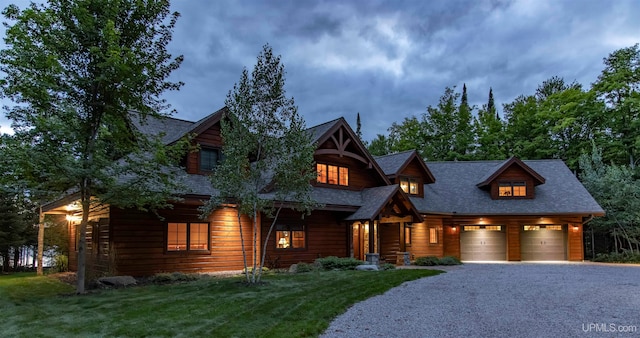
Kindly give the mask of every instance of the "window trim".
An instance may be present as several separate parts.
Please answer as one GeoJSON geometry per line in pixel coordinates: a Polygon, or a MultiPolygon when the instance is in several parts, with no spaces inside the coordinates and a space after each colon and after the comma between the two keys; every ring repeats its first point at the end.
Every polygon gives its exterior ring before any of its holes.
{"type": "Polygon", "coordinates": [[[307,250],[308,240],[308,235],[307,228],[305,224],[298,224],[294,225],[286,224],[279,224],[275,226],[274,245],[274,249],[278,251],[300,251],[307,250]],[[278,232],[287,232],[289,235],[284,237],[294,238],[294,232],[303,232],[303,247],[292,247],[293,241],[290,240],[288,244],[290,247],[279,247],[278,238],[278,232]]]}
{"type": "Polygon", "coordinates": [[[193,254],[209,254],[211,251],[211,223],[202,221],[191,222],[177,221],[169,221],[165,223],[164,250],[166,254],[186,253],[193,254]],[[186,224],[186,250],[170,250],[168,246],[169,246],[169,224],[186,224]],[[207,224],[207,235],[206,237],[207,241],[206,245],[206,249],[191,249],[191,224],[207,224]]]}
{"type": "Polygon", "coordinates": [[[404,241],[405,247],[410,247],[412,243],[412,235],[411,230],[412,226],[407,224],[405,224],[404,227],[404,241]]]}
{"type": "Polygon", "coordinates": [[[315,182],[318,184],[335,187],[349,187],[349,175],[350,167],[344,166],[322,162],[316,162],[316,170],[317,174],[315,182]],[[329,167],[336,167],[336,183],[329,183],[329,167]],[[346,184],[342,184],[344,171],[346,171],[346,184]],[[324,181],[319,180],[321,177],[320,172],[324,172],[324,181]],[[324,170],[320,170],[322,165],[324,170]]]}
{"type": "Polygon", "coordinates": [[[497,192],[498,198],[506,199],[510,199],[515,198],[515,199],[522,198],[528,198],[528,187],[526,181],[497,181],[497,187],[498,191],[497,192]],[[524,195],[515,195],[515,187],[524,187],[524,195]],[[506,187],[510,187],[510,195],[501,195],[500,189],[506,187]]]}
{"type": "Polygon", "coordinates": [[[218,166],[222,160],[223,157],[222,153],[222,149],[218,147],[208,146],[204,146],[200,145],[200,149],[198,152],[198,171],[204,173],[211,173],[214,169],[214,168],[218,166]],[[210,169],[203,169],[203,159],[202,152],[204,151],[213,151],[217,152],[217,163],[210,169]]]}

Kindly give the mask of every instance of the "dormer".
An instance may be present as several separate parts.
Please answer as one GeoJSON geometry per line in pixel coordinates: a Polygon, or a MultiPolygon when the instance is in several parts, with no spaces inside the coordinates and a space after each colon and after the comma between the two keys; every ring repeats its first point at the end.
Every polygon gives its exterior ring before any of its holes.
{"type": "Polygon", "coordinates": [[[316,163],[317,179],[313,182],[314,186],[320,187],[355,190],[360,190],[373,187],[390,185],[390,183],[379,166],[350,127],[342,117],[314,127],[307,130],[311,135],[312,140],[317,146],[313,156],[316,163]]]}
{"type": "Polygon", "coordinates": [[[492,199],[531,199],[535,198],[535,186],[546,183],[544,178],[518,158],[513,157],[501,163],[488,172],[477,185],[477,187],[489,191],[492,199]]]}
{"type": "Polygon", "coordinates": [[[197,149],[187,154],[185,166],[188,174],[200,174],[205,175],[210,174],[215,167],[219,164],[222,159],[222,142],[220,121],[227,107],[225,107],[190,125],[186,130],[182,130],[174,141],[169,144],[175,142],[180,138],[189,135],[193,135],[192,143],[197,149]]]}
{"type": "Polygon", "coordinates": [[[376,161],[383,170],[385,174],[392,184],[398,184],[403,191],[410,196],[424,197],[424,185],[434,183],[435,179],[431,172],[415,150],[412,150],[384,156],[375,157],[376,161]]]}

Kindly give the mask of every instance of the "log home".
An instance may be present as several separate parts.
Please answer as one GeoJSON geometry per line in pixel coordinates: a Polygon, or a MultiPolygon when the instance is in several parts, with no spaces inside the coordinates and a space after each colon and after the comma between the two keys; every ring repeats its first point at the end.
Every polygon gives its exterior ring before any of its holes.
{"type": "MultiPolygon", "coordinates": [[[[466,261],[583,260],[582,225],[591,218],[605,213],[561,160],[523,161],[513,157],[504,161],[451,162],[424,162],[414,150],[380,157],[372,157],[344,119],[340,118],[308,129],[317,147],[314,158],[318,178],[310,183],[313,187],[312,197],[323,206],[304,218],[291,210],[283,210],[267,246],[267,265],[283,268],[298,262],[310,262],[322,256],[354,257],[359,259],[394,263],[421,256],[454,256],[466,261]]],[[[158,211],[161,218],[152,213],[101,205],[92,208],[87,233],[88,261],[95,269],[107,273],[142,275],[171,271],[200,272],[239,270],[243,268],[239,229],[235,207],[231,204],[219,208],[203,219],[199,217],[198,207],[215,192],[207,177],[221,159],[222,149],[219,125],[225,108],[196,122],[174,119],[152,120],[138,127],[145,133],[156,134],[163,133],[165,144],[172,144],[187,134],[194,135],[193,141],[199,150],[186,155],[182,164],[187,178],[187,189],[172,209],[158,211]]],[[[77,260],[78,209],[73,205],[78,196],[71,195],[42,207],[44,213],[65,213],[69,221],[70,265],[74,270],[77,260]]],[[[260,236],[263,243],[271,220],[260,214],[260,236]]],[[[251,219],[242,217],[245,238],[251,238],[251,219]]],[[[252,253],[250,240],[246,251],[252,253]]],[[[268,192],[264,198],[274,198],[268,192]]]]}

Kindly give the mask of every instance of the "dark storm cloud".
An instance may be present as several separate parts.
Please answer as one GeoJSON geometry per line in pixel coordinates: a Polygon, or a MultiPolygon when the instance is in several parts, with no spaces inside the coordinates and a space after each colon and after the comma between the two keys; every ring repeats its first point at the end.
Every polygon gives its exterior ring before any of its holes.
{"type": "Polygon", "coordinates": [[[631,0],[605,1],[555,1],[551,0],[497,1],[247,1],[173,1],[172,7],[181,13],[170,48],[172,53],[185,55],[183,66],[172,75],[172,79],[186,82],[182,90],[164,95],[176,110],[179,118],[196,120],[223,106],[226,94],[239,79],[243,66],[251,70],[263,45],[268,42],[281,57],[287,71],[286,88],[289,95],[294,97],[309,126],[342,116],[355,127],[356,113],[361,113],[365,139],[373,139],[377,133],[384,133],[393,122],[401,122],[405,117],[422,114],[428,105],[436,105],[446,86],[457,86],[458,90],[466,83],[471,103],[481,107],[486,101],[491,86],[498,104],[510,102],[519,95],[531,95],[542,81],[556,75],[571,81],[576,80],[588,88],[602,70],[602,59],[615,50],[640,42],[640,25],[635,17],[640,11],[640,2],[631,0]]]}

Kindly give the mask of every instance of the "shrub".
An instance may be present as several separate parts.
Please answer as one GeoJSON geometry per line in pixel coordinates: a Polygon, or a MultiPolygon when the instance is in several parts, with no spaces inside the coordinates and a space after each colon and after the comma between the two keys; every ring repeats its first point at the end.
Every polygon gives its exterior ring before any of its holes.
{"type": "Polygon", "coordinates": [[[622,253],[613,252],[606,254],[601,253],[597,254],[593,261],[597,262],[618,263],[640,263],[640,254],[626,251],[622,253]]]}
{"type": "Polygon", "coordinates": [[[365,262],[354,258],[339,258],[335,256],[327,256],[329,257],[320,258],[316,259],[316,263],[324,270],[354,270],[359,265],[365,264],[365,262]]]}
{"type": "MultiPolygon", "coordinates": [[[[248,269],[249,273],[251,273],[253,272],[253,267],[247,267],[247,268],[242,270],[242,273],[245,274],[248,269]]],[[[265,266],[263,266],[262,269],[263,274],[265,272],[267,272],[271,270],[265,266]]]]}
{"type": "Polygon", "coordinates": [[[462,264],[461,261],[456,258],[452,256],[446,256],[440,259],[439,260],[439,265],[458,265],[462,264]]]}
{"type": "Polygon", "coordinates": [[[68,257],[65,255],[59,254],[54,257],[53,267],[56,272],[64,272],[68,271],[68,257]]]}
{"type": "Polygon", "coordinates": [[[155,274],[149,278],[149,282],[156,284],[164,284],[180,282],[194,281],[200,278],[200,275],[194,274],[187,274],[180,272],[175,272],[171,273],[159,273],[155,274]]]}
{"type": "Polygon", "coordinates": [[[396,269],[396,266],[393,264],[389,263],[385,263],[380,266],[380,270],[392,270],[396,269]]]}
{"type": "Polygon", "coordinates": [[[420,266],[432,266],[437,265],[439,264],[439,260],[437,257],[433,256],[425,256],[423,257],[419,257],[415,260],[414,264],[420,266]]]}
{"type": "Polygon", "coordinates": [[[314,271],[315,269],[313,265],[308,263],[300,262],[296,264],[296,273],[302,273],[314,271]]]}

